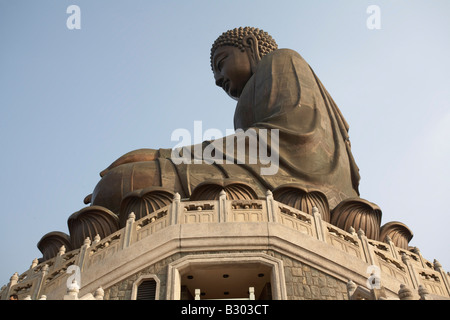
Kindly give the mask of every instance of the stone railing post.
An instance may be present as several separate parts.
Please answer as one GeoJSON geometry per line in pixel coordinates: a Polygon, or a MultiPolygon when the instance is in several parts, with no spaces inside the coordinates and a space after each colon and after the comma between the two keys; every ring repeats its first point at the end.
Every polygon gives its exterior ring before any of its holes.
{"type": "Polygon", "coordinates": [[[80,269],[81,272],[85,263],[85,261],[88,256],[88,249],[90,248],[91,242],[90,238],[88,237],[86,237],[85,241],[84,239],[84,244],[82,245],[79,253],[78,258],[77,264],[80,269]]]}
{"type": "Polygon", "coordinates": [[[450,295],[450,284],[449,279],[447,276],[447,275],[443,269],[441,264],[435,259],[434,258],[433,266],[434,264],[434,269],[440,273],[442,280],[447,291],[448,295],[450,295]]]}
{"type": "Polygon", "coordinates": [[[63,300],[78,300],[78,295],[80,288],[80,287],[76,280],[74,278],[70,286],[68,286],[66,295],[64,295],[63,300]]]}
{"type": "Polygon", "coordinates": [[[219,223],[228,221],[227,220],[227,204],[226,193],[223,189],[220,193],[219,198],[219,204],[218,217],[219,223]]]}
{"type": "Polygon", "coordinates": [[[16,271],[10,278],[10,281],[8,285],[7,295],[7,299],[9,299],[9,297],[12,293],[13,295],[12,287],[16,285],[18,283],[19,275],[16,271]]]}
{"type": "Polygon", "coordinates": [[[102,287],[100,287],[95,291],[94,296],[95,300],[103,300],[104,298],[104,291],[102,287]]]}
{"type": "Polygon", "coordinates": [[[131,212],[128,216],[122,237],[123,237],[122,244],[121,248],[124,249],[130,246],[132,242],[133,232],[135,228],[134,226],[135,220],[135,216],[134,212],[131,212]]]}
{"type": "Polygon", "coordinates": [[[313,207],[312,210],[312,214],[314,222],[315,231],[316,233],[317,239],[325,242],[326,240],[326,233],[324,227],[322,218],[320,213],[317,207],[313,207]]]}
{"type": "Polygon", "coordinates": [[[170,219],[169,221],[170,225],[175,225],[179,223],[180,207],[181,198],[179,193],[175,193],[171,207],[170,213],[170,219]]]}
{"type": "Polygon", "coordinates": [[[278,222],[278,219],[276,205],[273,196],[272,192],[269,190],[267,190],[266,195],[266,202],[268,217],[268,221],[271,222],[278,222]]]}
{"type": "Polygon", "coordinates": [[[53,268],[54,269],[58,268],[62,263],[63,261],[62,257],[66,252],[66,247],[63,245],[62,245],[59,250],[55,258],[55,262],[53,268]]]}
{"type": "Polygon", "coordinates": [[[389,246],[389,248],[393,257],[398,260],[399,258],[396,248],[396,247],[392,240],[389,236],[386,236],[385,241],[389,246]]]}
{"type": "Polygon", "coordinates": [[[364,231],[361,229],[359,229],[357,233],[360,240],[366,262],[370,264],[371,265],[376,265],[376,261],[372,249],[371,251],[370,245],[364,231]]]}
{"type": "Polygon", "coordinates": [[[42,267],[40,276],[38,281],[33,289],[33,293],[32,291],[31,294],[32,299],[36,299],[39,295],[45,281],[46,276],[48,275],[49,267],[46,263],[43,267],[42,267]]]}
{"type": "Polygon", "coordinates": [[[427,268],[427,266],[421,253],[418,247],[414,247],[413,250],[414,253],[419,257],[421,264],[423,268],[427,268]]]}
{"type": "Polygon", "coordinates": [[[418,289],[419,287],[419,280],[417,276],[417,274],[411,262],[409,257],[404,253],[402,253],[402,260],[405,265],[406,265],[412,284],[415,289],[418,289]]]}
{"type": "Polygon", "coordinates": [[[399,295],[400,300],[414,300],[413,294],[411,290],[403,284],[402,283],[398,292],[398,297],[399,295]]]}

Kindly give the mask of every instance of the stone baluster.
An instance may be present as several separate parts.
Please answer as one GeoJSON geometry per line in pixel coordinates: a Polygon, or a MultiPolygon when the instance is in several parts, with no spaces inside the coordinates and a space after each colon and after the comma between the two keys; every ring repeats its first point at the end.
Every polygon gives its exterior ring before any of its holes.
{"type": "Polygon", "coordinates": [[[7,294],[8,299],[10,295],[14,293],[12,289],[18,282],[19,278],[19,274],[16,272],[10,277],[10,281],[8,285],[7,294]]]}
{"type": "Polygon", "coordinates": [[[38,264],[39,262],[37,258],[35,258],[32,262],[31,267],[30,265],[30,269],[34,269],[38,264]]]}
{"type": "Polygon", "coordinates": [[[171,207],[170,214],[170,218],[169,222],[171,225],[175,225],[179,223],[180,207],[181,198],[179,193],[175,193],[171,207]]]}
{"type": "Polygon", "coordinates": [[[36,299],[40,294],[41,290],[43,287],[45,282],[45,278],[47,277],[49,271],[49,267],[48,264],[45,264],[42,268],[40,272],[40,276],[37,283],[33,286],[31,294],[32,299],[36,299]]]}
{"type": "Polygon", "coordinates": [[[450,295],[450,282],[448,277],[447,276],[447,275],[443,269],[441,264],[435,259],[434,260],[433,265],[435,270],[439,272],[441,276],[442,280],[447,291],[448,295],[450,295]]]}
{"type": "Polygon", "coordinates": [[[403,284],[401,284],[400,289],[398,292],[398,297],[399,295],[400,300],[414,300],[413,294],[411,290],[403,284]]]}
{"type": "Polygon", "coordinates": [[[104,291],[102,287],[100,287],[95,291],[94,296],[95,300],[103,300],[104,298],[104,291]]]}
{"type": "Polygon", "coordinates": [[[312,214],[314,222],[316,236],[318,240],[325,241],[326,241],[326,232],[323,224],[323,220],[319,211],[317,207],[313,207],[312,210],[312,214]]]}
{"type": "Polygon", "coordinates": [[[94,236],[94,241],[92,242],[92,246],[94,246],[98,243],[99,243],[101,239],[99,234],[96,234],[95,238],[94,236]]]}
{"type": "Polygon", "coordinates": [[[420,300],[430,300],[428,296],[429,293],[427,289],[423,285],[419,285],[419,287],[418,292],[420,296],[420,300]]]}
{"type": "Polygon", "coordinates": [[[420,261],[421,264],[423,268],[428,268],[428,267],[418,247],[414,247],[412,251],[419,257],[420,261]]]}
{"type": "Polygon", "coordinates": [[[80,287],[75,278],[74,278],[72,282],[68,287],[67,289],[67,293],[64,297],[63,300],[78,300],[78,295],[80,288],[80,287]]]}
{"type": "Polygon", "coordinates": [[[409,257],[404,253],[402,253],[402,260],[403,262],[407,267],[408,272],[412,282],[413,287],[416,289],[418,289],[419,284],[419,280],[415,271],[415,269],[411,262],[409,257]]]}
{"type": "Polygon", "coordinates": [[[268,215],[268,221],[271,222],[278,222],[278,217],[276,204],[274,200],[272,192],[269,190],[267,190],[266,195],[266,203],[268,215]]]}
{"type": "Polygon", "coordinates": [[[81,247],[78,257],[77,265],[79,266],[80,270],[81,271],[82,271],[86,260],[87,257],[88,259],[88,253],[91,243],[91,241],[89,237],[86,237],[85,241],[84,239],[84,243],[81,247]]]}
{"type": "Polygon", "coordinates": [[[66,252],[66,247],[63,245],[62,245],[59,250],[55,258],[55,262],[53,267],[56,268],[57,268],[61,265],[63,261],[62,257],[66,252]]]}
{"type": "Polygon", "coordinates": [[[135,216],[134,212],[131,212],[128,216],[122,237],[122,249],[124,249],[130,246],[132,242],[133,232],[135,228],[135,216]]]}
{"type": "Polygon", "coordinates": [[[359,238],[360,239],[362,248],[366,262],[370,264],[371,265],[376,265],[375,260],[376,262],[374,255],[367,238],[364,231],[361,229],[359,229],[357,233],[359,238]]]}
{"type": "Polygon", "coordinates": [[[195,289],[195,300],[200,300],[201,290],[199,289],[195,289]]]}
{"type": "Polygon", "coordinates": [[[219,223],[228,221],[227,220],[227,205],[226,192],[222,189],[219,196],[219,208],[218,213],[219,219],[219,223]]]}
{"type": "Polygon", "coordinates": [[[391,254],[395,259],[399,259],[398,253],[395,245],[391,238],[388,236],[385,237],[385,241],[389,246],[389,247],[391,254]]]}

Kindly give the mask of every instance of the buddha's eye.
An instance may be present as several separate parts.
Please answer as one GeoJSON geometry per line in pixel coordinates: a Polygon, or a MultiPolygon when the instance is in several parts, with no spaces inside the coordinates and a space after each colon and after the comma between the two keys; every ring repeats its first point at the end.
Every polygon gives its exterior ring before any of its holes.
{"type": "Polygon", "coordinates": [[[226,57],[225,57],[221,59],[220,59],[217,64],[217,68],[219,72],[221,71],[223,67],[224,61],[226,57]]]}

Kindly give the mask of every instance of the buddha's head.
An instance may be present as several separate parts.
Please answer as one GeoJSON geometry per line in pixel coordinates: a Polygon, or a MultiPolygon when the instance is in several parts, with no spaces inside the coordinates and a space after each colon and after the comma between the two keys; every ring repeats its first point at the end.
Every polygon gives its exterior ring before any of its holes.
{"type": "Polygon", "coordinates": [[[260,59],[272,51],[277,49],[277,45],[273,38],[266,32],[257,28],[249,27],[240,27],[225,32],[215,40],[211,49],[211,67],[213,71],[216,85],[222,88],[232,98],[238,100],[246,84],[255,71],[260,59]]]}

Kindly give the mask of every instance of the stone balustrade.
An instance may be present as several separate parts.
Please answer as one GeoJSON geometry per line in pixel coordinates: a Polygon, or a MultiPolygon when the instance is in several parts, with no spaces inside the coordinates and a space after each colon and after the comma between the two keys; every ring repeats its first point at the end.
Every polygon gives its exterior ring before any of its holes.
{"type": "MultiPolygon", "coordinates": [[[[424,259],[417,248],[412,251],[401,249],[395,246],[389,238],[384,242],[368,239],[362,230],[343,230],[321,219],[320,212],[314,209],[311,215],[274,200],[272,194],[268,192],[266,199],[254,200],[227,200],[224,192],[218,200],[198,201],[183,201],[177,194],[171,204],[137,220],[131,212],[125,227],[103,239],[96,237],[92,239],[87,238],[80,248],[67,252],[63,246],[55,258],[39,263],[35,259],[29,269],[20,275],[16,273],[11,277],[10,282],[1,289],[0,294],[1,299],[7,299],[12,292],[18,294],[20,299],[29,299],[36,300],[42,298],[42,292],[50,292],[52,288],[71,287],[67,283],[70,278],[74,276],[70,267],[75,266],[82,272],[87,272],[89,268],[100,265],[104,259],[149,237],[172,225],[183,224],[214,223],[236,223],[240,222],[253,223],[275,223],[280,224],[312,237],[367,263],[372,266],[376,266],[384,273],[396,279],[407,287],[448,298],[450,293],[449,275],[445,273],[438,262],[431,263],[424,259]]],[[[71,292],[67,297],[74,297],[71,292]]]]}

